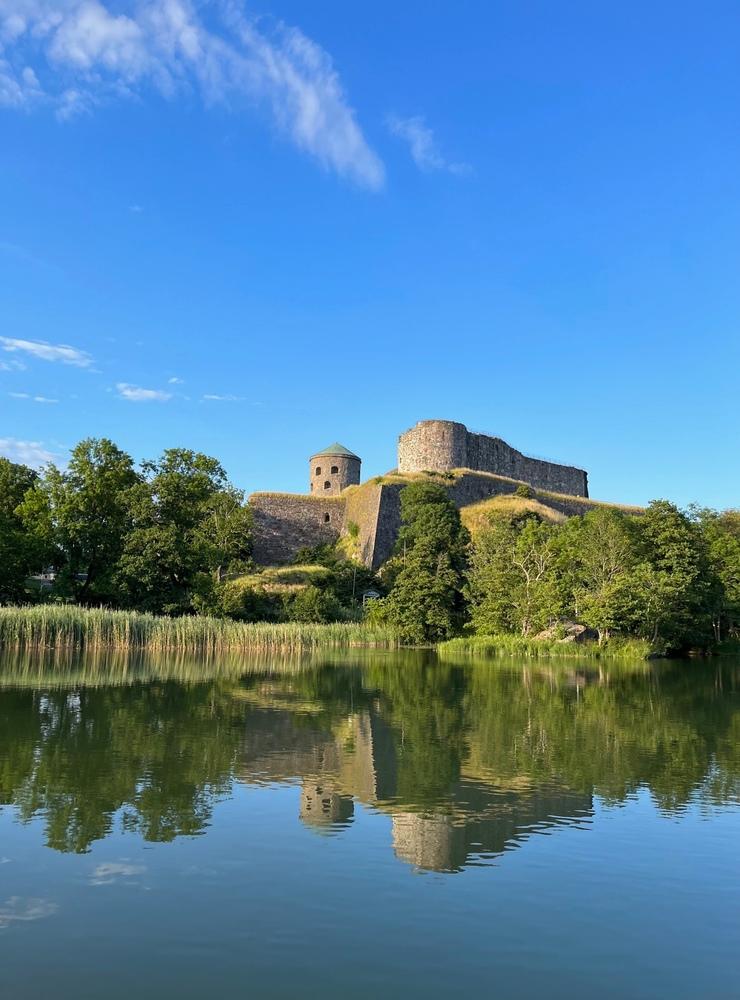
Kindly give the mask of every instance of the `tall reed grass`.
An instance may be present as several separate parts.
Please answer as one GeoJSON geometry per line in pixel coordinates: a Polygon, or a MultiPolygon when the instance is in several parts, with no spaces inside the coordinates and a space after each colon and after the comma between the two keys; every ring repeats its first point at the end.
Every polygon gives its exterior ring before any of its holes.
{"type": "Polygon", "coordinates": [[[196,616],[170,618],[135,612],[53,605],[0,607],[0,646],[20,648],[92,648],[166,650],[181,650],[201,653],[225,650],[301,650],[350,647],[395,647],[400,644],[388,627],[360,623],[304,624],[243,623],[230,620],[196,616]]]}
{"type": "Polygon", "coordinates": [[[442,643],[437,647],[441,659],[459,656],[479,656],[484,657],[513,656],[537,659],[554,657],[573,658],[612,658],[646,660],[654,653],[648,641],[636,639],[613,639],[600,646],[594,642],[580,643],[538,639],[515,635],[504,634],[493,636],[479,636],[453,639],[442,643]]]}

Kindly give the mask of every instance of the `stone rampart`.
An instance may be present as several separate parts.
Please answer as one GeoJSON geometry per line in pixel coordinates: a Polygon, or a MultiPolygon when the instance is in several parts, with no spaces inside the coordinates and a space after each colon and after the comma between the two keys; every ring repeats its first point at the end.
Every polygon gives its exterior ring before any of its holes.
{"type": "Polygon", "coordinates": [[[420,422],[400,436],[398,444],[398,470],[400,474],[427,471],[448,471],[454,469],[467,469],[490,473],[527,483],[536,488],[577,496],[588,497],[587,472],[577,468],[527,457],[499,438],[470,432],[463,424],[450,421],[431,420],[420,422]]]}
{"type": "Polygon", "coordinates": [[[344,498],[335,496],[318,498],[300,495],[267,493],[255,493],[248,499],[253,515],[253,558],[258,565],[278,565],[292,562],[300,548],[335,543],[339,538],[343,527],[345,502],[344,498]]]}
{"type": "MultiPolygon", "coordinates": [[[[408,482],[392,478],[379,482],[371,481],[345,492],[339,497],[316,498],[302,495],[256,493],[249,500],[254,518],[254,559],[260,565],[277,565],[291,562],[300,548],[335,542],[343,535],[347,535],[351,525],[356,525],[353,556],[372,569],[379,569],[392,555],[401,524],[401,493],[408,482]]],[[[497,496],[513,494],[520,484],[517,480],[466,470],[448,480],[444,477],[434,477],[430,480],[443,486],[456,506],[460,508],[497,496]]],[[[594,502],[580,496],[543,494],[537,497],[542,503],[568,516],[584,514],[595,507],[594,502]]]]}

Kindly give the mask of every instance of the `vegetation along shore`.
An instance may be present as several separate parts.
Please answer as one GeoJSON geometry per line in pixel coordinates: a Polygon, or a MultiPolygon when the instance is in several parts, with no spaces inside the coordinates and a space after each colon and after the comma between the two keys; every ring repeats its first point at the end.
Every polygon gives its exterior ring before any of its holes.
{"type": "Polygon", "coordinates": [[[512,493],[459,510],[437,475],[418,474],[400,489],[401,525],[393,555],[377,570],[368,569],[341,543],[301,550],[292,566],[256,566],[251,557],[251,508],[214,458],[184,449],[171,449],[136,468],[132,458],[107,439],[81,441],[64,470],[49,464],[41,473],[0,458],[0,604],[0,644],[33,647],[56,646],[210,650],[441,644],[451,654],[558,656],[568,654],[629,657],[733,650],[740,631],[740,512],[678,507],[663,499],[635,511],[600,504],[577,516],[554,515],[542,495],[524,483],[512,493]]]}

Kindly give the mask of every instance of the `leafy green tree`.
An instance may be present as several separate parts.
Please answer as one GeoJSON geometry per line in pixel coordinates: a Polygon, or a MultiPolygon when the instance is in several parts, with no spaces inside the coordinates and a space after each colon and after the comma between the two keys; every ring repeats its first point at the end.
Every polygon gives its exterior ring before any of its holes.
{"type": "Polygon", "coordinates": [[[46,546],[36,533],[29,530],[18,510],[28,492],[32,490],[38,481],[37,473],[23,465],[13,463],[5,458],[0,458],[0,601],[6,602],[23,600],[25,596],[25,581],[30,574],[39,569],[49,553],[46,546]]]}
{"type": "Polygon", "coordinates": [[[517,575],[513,562],[513,554],[516,546],[518,530],[514,520],[505,516],[490,517],[488,526],[477,535],[471,549],[466,592],[470,602],[470,618],[476,633],[490,635],[517,631],[513,611],[511,596],[517,585],[517,575]]]}
{"type": "Polygon", "coordinates": [[[721,586],[714,593],[715,600],[712,611],[712,623],[715,641],[719,641],[725,638],[737,636],[740,623],[740,510],[730,510],[719,513],[711,510],[700,510],[695,513],[707,543],[709,560],[713,571],[721,586]]]}
{"type": "Polygon", "coordinates": [[[481,634],[512,632],[528,635],[540,630],[562,612],[562,601],[557,582],[556,567],[558,556],[557,541],[558,527],[544,522],[535,514],[513,517],[499,515],[491,517],[489,525],[480,532],[475,542],[471,557],[467,591],[471,602],[471,617],[475,630],[481,634]]]}
{"type": "Polygon", "coordinates": [[[286,597],[285,606],[285,616],[289,621],[311,623],[326,623],[340,619],[342,615],[341,606],[331,591],[327,591],[314,585],[309,585],[286,597]]]}
{"type": "Polygon", "coordinates": [[[422,481],[406,486],[401,493],[401,511],[402,525],[390,574],[394,582],[390,593],[383,603],[383,611],[388,622],[396,627],[406,641],[420,643],[437,641],[447,638],[460,628],[465,616],[465,604],[462,591],[469,535],[461,522],[459,512],[442,486],[422,481]]]}
{"type": "Polygon", "coordinates": [[[243,492],[228,485],[214,494],[206,501],[201,519],[197,529],[197,544],[201,546],[208,565],[212,568],[216,582],[222,581],[228,568],[236,562],[248,562],[251,552],[252,526],[252,514],[245,502],[243,492]]]}
{"type": "Polygon", "coordinates": [[[597,508],[580,518],[571,519],[562,529],[561,540],[560,572],[569,592],[569,605],[573,616],[598,632],[600,643],[609,638],[612,632],[619,630],[622,623],[620,617],[625,574],[634,567],[636,560],[636,535],[635,520],[613,508],[597,508]]]}
{"type": "Polygon", "coordinates": [[[114,598],[113,573],[130,525],[127,494],[139,480],[131,458],[108,439],[87,438],[73,449],[66,471],[50,465],[25,498],[19,510],[25,524],[41,544],[54,549],[60,561],[59,586],[81,603],[91,603],[114,598]]]}
{"type": "Polygon", "coordinates": [[[192,611],[194,592],[199,587],[199,575],[217,573],[230,557],[248,549],[248,515],[244,514],[238,493],[230,489],[223,468],[214,458],[185,449],[168,449],[159,460],[143,463],[143,480],[128,492],[128,507],[132,528],[125,540],[116,576],[126,603],[133,607],[168,614],[192,611]],[[241,544],[238,537],[240,525],[246,533],[241,544]]]}
{"type": "Polygon", "coordinates": [[[695,644],[706,645],[711,639],[711,610],[715,601],[719,582],[712,569],[707,544],[697,521],[668,501],[656,500],[651,503],[639,521],[639,542],[643,565],[637,567],[638,572],[632,578],[633,590],[642,593],[645,604],[645,615],[640,627],[642,637],[655,641],[662,640],[670,650],[679,650],[695,644]]]}

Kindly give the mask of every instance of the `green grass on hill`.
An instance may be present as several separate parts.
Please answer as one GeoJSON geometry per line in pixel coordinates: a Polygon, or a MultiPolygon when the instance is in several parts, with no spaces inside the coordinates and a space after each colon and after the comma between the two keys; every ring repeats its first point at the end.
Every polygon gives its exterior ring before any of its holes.
{"type": "Polygon", "coordinates": [[[268,593],[285,593],[300,590],[312,584],[317,586],[327,580],[330,575],[330,571],[326,566],[314,564],[266,567],[260,571],[235,577],[229,580],[229,583],[242,589],[261,589],[268,593]]]}
{"type": "Polygon", "coordinates": [[[501,514],[512,516],[529,512],[538,514],[543,520],[556,524],[564,523],[567,519],[565,515],[547,506],[534,498],[528,498],[508,494],[493,497],[461,508],[460,513],[463,524],[467,527],[473,537],[486,527],[492,515],[501,514]]]}

